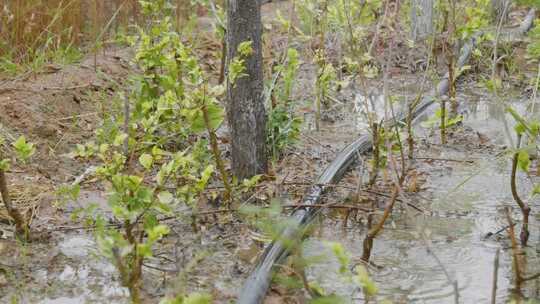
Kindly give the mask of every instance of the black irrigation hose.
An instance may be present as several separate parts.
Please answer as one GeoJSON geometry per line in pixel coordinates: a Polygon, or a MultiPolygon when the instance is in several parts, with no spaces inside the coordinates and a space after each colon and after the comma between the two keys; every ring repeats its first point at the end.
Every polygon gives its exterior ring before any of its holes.
{"type": "MultiPolygon", "coordinates": [[[[237,304],[255,304],[262,303],[270,284],[273,267],[285,259],[290,254],[290,247],[284,244],[283,240],[298,240],[304,236],[305,228],[316,216],[318,207],[302,207],[295,210],[290,216],[290,222],[281,234],[279,238],[266,247],[256,266],[245,282],[238,298],[237,304]]],[[[312,186],[301,205],[316,205],[320,203],[321,196],[328,188],[322,185],[334,184],[340,181],[350,167],[357,159],[358,155],[369,151],[372,147],[372,140],[370,135],[364,135],[344,148],[320,176],[314,186],[312,186]]],[[[436,97],[444,95],[448,91],[449,81],[445,78],[423,98],[412,114],[416,118],[431,105],[435,102],[436,97]]],[[[478,33],[462,47],[457,65],[457,70],[461,69],[469,59],[480,35],[478,33]]],[[[535,9],[531,9],[522,23],[516,31],[518,35],[524,34],[532,27],[536,14],[535,9]]],[[[404,122],[407,116],[407,111],[401,111],[397,117],[397,121],[404,122]]]]}

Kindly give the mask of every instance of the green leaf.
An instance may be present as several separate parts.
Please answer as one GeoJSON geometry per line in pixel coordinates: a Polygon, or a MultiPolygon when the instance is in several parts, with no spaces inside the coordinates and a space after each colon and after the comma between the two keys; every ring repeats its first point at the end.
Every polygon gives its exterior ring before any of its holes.
{"type": "Polygon", "coordinates": [[[450,127],[454,125],[455,125],[463,120],[463,116],[461,115],[459,115],[451,119],[447,119],[447,120],[445,124],[446,127],[450,127]]]}
{"type": "Polygon", "coordinates": [[[322,287],[316,282],[309,282],[308,285],[309,289],[316,295],[321,296],[319,297],[323,297],[327,294],[326,293],[323,287],[322,287]]]}
{"type": "Polygon", "coordinates": [[[203,191],[207,184],[210,178],[214,171],[214,166],[210,165],[208,165],[201,174],[201,176],[196,186],[199,191],[203,191]]]}
{"type": "Polygon", "coordinates": [[[133,175],[128,175],[130,176],[125,176],[125,179],[129,188],[133,191],[137,190],[141,184],[143,180],[143,178],[139,176],[133,175]]]}
{"type": "Polygon", "coordinates": [[[207,111],[209,120],[210,128],[214,131],[220,126],[224,119],[224,112],[223,108],[219,105],[215,103],[211,103],[207,105],[207,111]]]}
{"type": "Polygon", "coordinates": [[[162,158],[160,157],[166,154],[165,151],[156,146],[153,146],[151,152],[152,156],[157,159],[158,159],[162,158]]]}
{"type": "Polygon", "coordinates": [[[523,171],[527,173],[530,165],[530,161],[529,154],[528,155],[527,151],[521,150],[518,154],[518,167],[523,171]]]}
{"type": "Polygon", "coordinates": [[[521,135],[526,132],[526,127],[521,123],[517,123],[514,127],[515,130],[518,135],[521,135]]]}
{"type": "Polygon", "coordinates": [[[241,43],[240,43],[237,48],[238,53],[243,57],[247,57],[251,55],[253,53],[252,42],[253,41],[245,41],[241,43]]]}
{"type": "Polygon", "coordinates": [[[10,162],[8,159],[4,159],[0,161],[0,169],[1,171],[5,171],[9,170],[9,166],[10,162]]]}
{"type": "Polygon", "coordinates": [[[531,132],[533,137],[539,136],[540,134],[540,123],[536,121],[532,121],[531,123],[530,121],[530,126],[531,132]]]}
{"type": "Polygon", "coordinates": [[[99,145],[99,149],[98,149],[100,154],[104,154],[108,151],[110,147],[109,144],[104,144],[106,143],[99,145]]]}
{"type": "Polygon", "coordinates": [[[35,152],[35,148],[33,144],[29,143],[26,142],[26,138],[24,136],[20,136],[13,144],[13,146],[17,155],[17,157],[24,161],[25,161],[32,156],[35,152]]]}
{"type": "Polygon", "coordinates": [[[152,252],[150,244],[146,244],[142,243],[137,245],[137,251],[138,255],[142,257],[147,258],[152,256],[152,252]]]}
{"type": "Polygon", "coordinates": [[[200,109],[194,109],[196,110],[191,110],[185,111],[191,124],[190,127],[192,132],[197,133],[201,133],[207,130],[206,125],[204,120],[203,111],[200,109]]]}
{"type": "Polygon", "coordinates": [[[158,202],[154,204],[154,210],[158,211],[159,213],[169,215],[173,215],[173,210],[170,205],[158,202]]]}
{"type": "Polygon", "coordinates": [[[357,274],[354,278],[354,281],[363,288],[364,293],[368,296],[373,296],[377,294],[378,290],[377,286],[375,284],[370,278],[368,273],[365,267],[361,265],[358,265],[355,269],[357,274]]]}
{"type": "Polygon", "coordinates": [[[164,236],[170,232],[168,231],[170,231],[168,226],[162,224],[152,227],[148,232],[147,230],[148,236],[149,243],[150,242],[154,242],[160,239],[164,236]]]}
{"type": "Polygon", "coordinates": [[[230,83],[234,85],[236,82],[236,80],[246,76],[248,76],[248,74],[244,73],[246,70],[245,64],[244,60],[241,59],[237,57],[236,57],[230,62],[229,67],[229,79],[230,83]]]}
{"type": "Polygon", "coordinates": [[[193,293],[187,296],[187,297],[183,295],[179,295],[173,298],[166,298],[161,300],[159,304],[209,304],[213,301],[211,295],[199,293],[193,293]]]}
{"type": "Polygon", "coordinates": [[[540,184],[536,184],[534,187],[532,192],[533,196],[539,195],[540,193],[540,184]]]}
{"type": "Polygon", "coordinates": [[[158,194],[158,199],[160,203],[165,204],[170,204],[173,200],[174,198],[172,194],[168,191],[163,191],[158,194]]]}
{"type": "MultiPolygon", "coordinates": [[[[206,109],[209,121],[209,126],[211,130],[209,131],[215,131],[220,126],[224,119],[224,110],[221,106],[213,102],[206,105],[206,109]]],[[[191,128],[193,132],[198,133],[202,132],[207,130],[207,126],[205,122],[202,109],[199,109],[194,112],[191,122],[191,128]]]]}
{"type": "Polygon", "coordinates": [[[212,298],[210,295],[206,294],[196,293],[192,293],[194,294],[190,294],[184,301],[184,304],[210,304],[212,300],[212,298]]]}
{"type": "Polygon", "coordinates": [[[142,166],[146,169],[150,169],[153,163],[153,159],[152,155],[145,153],[139,157],[139,161],[142,166]]]}
{"type": "Polygon", "coordinates": [[[123,145],[124,141],[127,137],[128,135],[124,133],[120,133],[122,134],[118,134],[114,139],[113,144],[115,146],[119,146],[123,145]]]}
{"type": "Polygon", "coordinates": [[[242,186],[243,186],[245,191],[248,191],[254,187],[258,184],[262,177],[262,175],[256,175],[248,179],[244,179],[242,182],[242,186]]]}

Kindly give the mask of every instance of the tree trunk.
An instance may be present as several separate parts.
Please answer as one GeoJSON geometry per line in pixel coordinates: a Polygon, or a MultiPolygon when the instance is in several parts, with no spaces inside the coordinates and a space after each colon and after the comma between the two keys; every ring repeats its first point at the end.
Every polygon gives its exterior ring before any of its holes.
{"type": "Polygon", "coordinates": [[[262,27],[260,6],[261,0],[229,0],[227,11],[228,15],[228,28],[227,32],[228,48],[227,59],[228,65],[237,55],[237,49],[239,44],[245,41],[251,41],[253,52],[244,62],[247,76],[238,78],[233,84],[227,81],[227,96],[228,102],[227,113],[231,139],[232,167],[234,173],[239,179],[248,178],[257,174],[265,173],[267,169],[267,157],[265,139],[265,131],[266,117],[263,98],[263,71],[262,48],[262,27]]]}
{"type": "Polygon", "coordinates": [[[493,24],[497,25],[499,22],[501,18],[503,18],[502,22],[505,23],[506,21],[510,10],[508,9],[507,8],[505,12],[505,6],[507,5],[511,5],[510,0],[491,0],[491,19],[493,24]]]}
{"type": "Polygon", "coordinates": [[[411,0],[411,38],[415,41],[419,41],[424,39],[433,34],[433,12],[434,0],[411,0]]]}

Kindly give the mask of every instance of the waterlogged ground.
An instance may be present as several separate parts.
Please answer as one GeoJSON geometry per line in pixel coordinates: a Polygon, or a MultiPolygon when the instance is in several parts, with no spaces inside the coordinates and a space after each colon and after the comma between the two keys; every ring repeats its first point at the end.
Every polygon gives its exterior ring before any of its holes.
{"type": "MultiPolygon", "coordinates": [[[[514,293],[509,243],[506,231],[485,238],[507,226],[503,208],[511,205],[514,219],[521,219],[509,189],[510,162],[504,148],[511,146],[512,119],[504,114],[504,106],[468,80],[469,87],[458,92],[465,120],[463,124],[451,130],[448,145],[440,146],[437,132],[420,126],[420,122],[429,119],[435,109],[431,109],[417,124],[418,154],[413,166],[418,192],[408,192],[411,182],[407,181],[402,200],[418,207],[422,212],[399,203],[380,237],[375,240],[369,272],[379,289],[377,300],[387,299],[395,303],[454,303],[454,290],[443,270],[447,271],[451,281],[458,281],[459,303],[490,303],[494,254],[501,248],[497,303],[507,303],[514,293]]],[[[39,202],[39,212],[32,226],[50,232],[44,240],[26,246],[12,241],[12,228],[0,222],[0,303],[9,303],[16,299],[21,303],[63,304],[96,303],[128,303],[127,290],[121,286],[114,266],[99,254],[92,231],[71,220],[70,215],[78,207],[97,202],[106,211],[103,188],[89,180],[84,184],[80,200],[56,207],[51,197],[56,186],[73,182],[87,167],[67,157],[75,144],[91,139],[102,111],[109,105],[106,101],[113,98],[129,72],[129,51],[106,53],[98,58],[99,73],[94,73],[93,57],[74,66],[62,67],[57,71],[3,83],[0,87],[0,130],[15,135],[26,134],[39,148],[39,158],[32,168],[16,168],[8,176],[21,184],[46,185],[49,196],[39,202]]],[[[189,219],[176,219],[170,222],[172,232],[156,249],[155,256],[145,264],[145,303],[157,303],[165,295],[180,288],[211,293],[217,303],[233,302],[264,244],[256,230],[232,214],[210,215],[199,218],[195,232],[189,219]]],[[[260,186],[254,196],[260,206],[276,196],[283,204],[293,204],[301,200],[305,192],[323,169],[345,145],[367,131],[363,103],[366,95],[372,94],[376,112],[382,113],[381,80],[368,81],[368,88],[345,86],[324,112],[320,131],[315,130],[313,98],[316,69],[308,60],[301,66],[294,96],[305,122],[300,142],[288,151],[286,157],[273,165],[277,180],[260,186]]],[[[305,245],[305,257],[325,256],[307,269],[308,279],[319,283],[327,293],[336,293],[352,303],[366,303],[362,291],[339,276],[338,264],[328,248],[327,241],[342,243],[351,256],[352,264],[359,261],[366,229],[364,216],[360,214],[357,221],[350,219],[344,229],[341,214],[332,210],[305,245]]],[[[524,255],[529,275],[540,271],[540,220],[537,216],[540,202],[531,199],[531,239],[524,255]]],[[[389,90],[401,104],[416,97],[421,81],[407,69],[397,69],[390,81],[389,90]]],[[[356,186],[355,174],[349,174],[339,186],[324,197],[329,202],[343,202],[356,186]]],[[[268,303],[303,303],[305,296],[290,297],[274,283],[268,303]]],[[[532,181],[539,182],[538,175],[519,176],[520,193],[526,198],[532,181]]],[[[528,299],[540,298],[538,280],[526,283],[523,293],[528,299]]],[[[527,100],[518,96],[506,97],[522,113],[528,113],[527,100]]],[[[382,208],[388,199],[376,194],[366,199],[373,200],[382,208]]],[[[265,19],[274,19],[275,8],[271,4],[265,7],[265,19]]],[[[388,193],[383,176],[375,188],[381,193],[388,193]]],[[[286,12],[288,7],[282,3],[276,5],[286,12]]],[[[272,46],[280,44],[278,37],[272,46]]]]}
{"type": "MultiPolygon", "coordinates": [[[[454,290],[443,270],[447,271],[452,281],[457,279],[460,303],[490,303],[494,255],[497,249],[501,249],[497,297],[499,303],[506,303],[513,294],[513,279],[508,238],[505,231],[486,238],[507,225],[503,210],[504,206],[512,206],[514,219],[520,219],[509,188],[510,162],[505,150],[512,138],[505,130],[504,117],[510,131],[512,119],[504,113],[504,107],[477,88],[467,88],[458,93],[465,122],[450,131],[448,145],[439,145],[438,132],[421,124],[432,116],[436,105],[418,121],[416,128],[418,154],[413,166],[418,192],[408,192],[411,181],[407,181],[403,199],[424,212],[398,204],[384,231],[375,241],[369,271],[379,290],[377,300],[387,299],[395,303],[454,303],[454,290]]],[[[84,187],[79,200],[58,208],[44,207],[34,225],[53,230],[48,240],[25,246],[15,243],[5,233],[0,243],[0,256],[7,257],[0,262],[0,303],[7,303],[16,298],[22,303],[128,303],[128,292],[120,285],[115,267],[99,254],[92,232],[69,219],[70,214],[78,207],[94,202],[107,211],[103,190],[90,184],[84,187]]],[[[170,223],[173,232],[157,247],[155,257],[144,264],[146,303],[154,303],[180,285],[190,291],[200,291],[212,294],[216,303],[228,303],[234,300],[264,244],[254,233],[254,227],[248,226],[231,214],[220,214],[199,218],[197,233],[188,219],[178,219],[170,223]]],[[[301,199],[306,189],[322,170],[344,146],[366,131],[364,111],[358,104],[364,96],[358,88],[347,87],[339,96],[339,102],[325,112],[321,130],[314,130],[313,113],[307,110],[301,140],[276,167],[277,182],[263,185],[258,191],[257,198],[262,203],[276,196],[285,204],[293,204],[301,199]]],[[[333,211],[325,217],[319,229],[306,241],[304,253],[307,258],[318,257],[307,271],[309,280],[320,284],[326,292],[338,294],[352,303],[364,303],[365,299],[360,289],[339,275],[339,265],[328,248],[327,241],[340,242],[350,254],[352,265],[359,261],[366,229],[365,216],[359,215],[357,221],[350,219],[344,229],[342,216],[333,211]]],[[[527,270],[530,275],[539,271],[540,233],[537,215],[538,201],[532,201],[531,240],[526,252],[527,270]]],[[[415,98],[418,80],[415,76],[402,76],[391,79],[390,91],[404,100],[415,98]]],[[[329,202],[343,201],[356,185],[355,174],[349,174],[337,189],[324,197],[329,202]]],[[[308,99],[301,94],[310,91],[312,66],[303,65],[298,90],[298,99],[308,99]]],[[[302,302],[303,296],[287,296],[275,285],[268,303],[302,302]]],[[[540,179],[535,175],[528,177],[519,175],[520,192],[524,195],[530,190],[531,182],[540,179]]],[[[537,283],[531,280],[522,291],[527,298],[539,298],[537,283]]],[[[519,97],[506,97],[519,112],[526,112],[527,101],[519,97]]],[[[377,112],[382,112],[379,86],[375,80],[371,86],[377,112]]],[[[382,208],[388,199],[382,196],[369,197],[382,208]]],[[[388,193],[383,177],[376,185],[376,191],[388,193]]]]}
{"type": "MultiPolygon", "coordinates": [[[[369,272],[379,289],[377,300],[387,299],[395,303],[455,303],[455,294],[453,286],[449,281],[458,280],[459,303],[490,303],[491,299],[494,259],[497,249],[501,249],[497,296],[497,303],[507,303],[513,295],[514,279],[508,235],[504,231],[490,237],[486,236],[497,232],[508,225],[504,211],[505,206],[513,207],[513,218],[520,219],[520,212],[512,198],[510,188],[510,158],[504,151],[512,136],[505,133],[505,122],[512,129],[512,118],[504,113],[505,106],[494,102],[487,96],[476,96],[469,91],[461,94],[465,122],[453,131],[448,146],[438,145],[437,133],[433,134],[427,129],[417,127],[417,133],[423,138],[419,154],[414,166],[418,172],[425,174],[425,182],[417,195],[405,195],[409,201],[425,209],[424,213],[398,205],[383,233],[375,240],[369,272]]],[[[365,225],[351,224],[345,229],[335,229],[342,226],[341,220],[326,219],[320,234],[309,239],[305,245],[305,255],[313,257],[324,253],[326,263],[315,263],[309,270],[309,278],[317,281],[328,291],[344,296],[353,303],[362,303],[366,299],[356,285],[346,282],[339,274],[339,265],[325,241],[329,240],[341,242],[351,255],[352,261],[359,261],[362,253],[362,244],[366,231],[365,225]]],[[[540,238],[539,219],[534,210],[531,220],[531,238],[524,256],[527,273],[534,274],[540,271],[540,238]]],[[[520,174],[518,184],[523,197],[528,197],[532,181],[539,182],[539,177],[534,175],[529,177],[520,174]]],[[[538,282],[529,281],[522,290],[525,297],[532,299],[540,299],[538,282]]],[[[512,105],[521,112],[525,112],[528,100],[516,100],[512,105]]],[[[538,211],[539,200],[531,200],[531,208],[538,211]]]]}
{"type": "MultiPolygon", "coordinates": [[[[0,254],[3,258],[0,264],[0,303],[9,303],[15,300],[19,303],[59,304],[108,303],[120,304],[129,302],[129,294],[127,289],[121,286],[115,266],[101,255],[91,230],[72,222],[66,222],[65,226],[56,227],[48,240],[24,245],[15,242],[8,239],[0,240],[0,254]]],[[[245,225],[229,216],[218,218],[200,218],[196,233],[189,221],[178,218],[170,222],[171,233],[156,248],[153,256],[144,263],[144,303],[157,303],[168,294],[181,288],[186,290],[210,293],[217,302],[227,303],[235,298],[236,292],[242,283],[251,263],[261,248],[257,244],[251,243],[250,232],[245,225]]],[[[91,203],[98,203],[108,213],[103,193],[94,191],[83,191],[80,201],[68,203],[64,210],[68,216],[75,207],[91,203]]]]}

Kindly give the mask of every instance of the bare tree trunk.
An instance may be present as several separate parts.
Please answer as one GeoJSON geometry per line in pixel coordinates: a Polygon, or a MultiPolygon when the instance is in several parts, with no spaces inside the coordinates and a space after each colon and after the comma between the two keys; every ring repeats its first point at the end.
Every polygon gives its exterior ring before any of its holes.
{"type": "Polygon", "coordinates": [[[260,173],[265,173],[267,169],[267,157],[265,141],[265,132],[266,116],[263,98],[263,70],[262,47],[262,27],[260,6],[261,0],[229,0],[227,11],[228,15],[228,28],[227,32],[228,48],[227,58],[228,64],[237,56],[237,49],[239,44],[246,41],[251,41],[253,51],[251,55],[245,59],[246,76],[237,79],[233,84],[227,79],[227,97],[228,101],[227,114],[231,138],[232,168],[235,175],[240,179],[247,178],[260,173]]]}
{"type": "Polygon", "coordinates": [[[411,38],[415,41],[423,40],[433,34],[433,22],[434,0],[411,0],[411,38]]]}
{"type": "Polygon", "coordinates": [[[506,5],[511,5],[511,0],[491,0],[491,19],[493,24],[498,24],[502,17],[502,23],[503,25],[506,21],[510,10],[508,9],[504,10],[506,5]]]}

